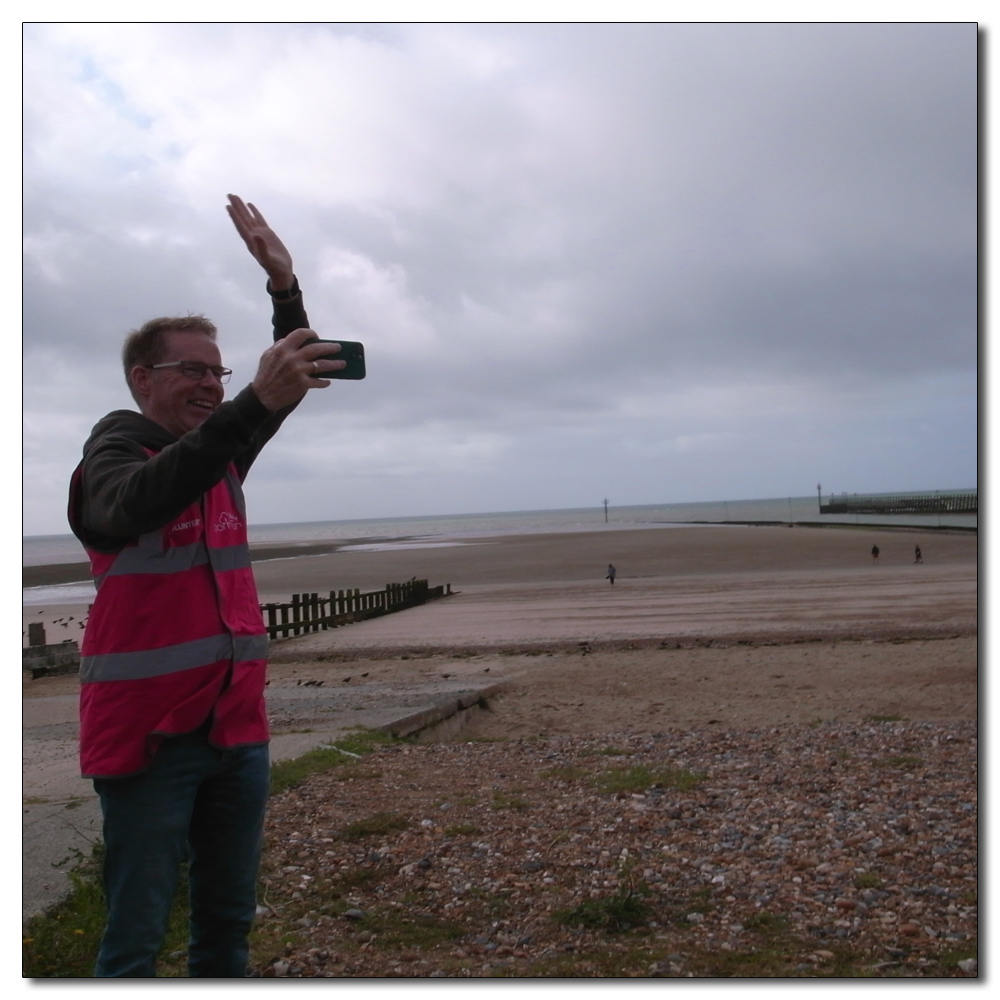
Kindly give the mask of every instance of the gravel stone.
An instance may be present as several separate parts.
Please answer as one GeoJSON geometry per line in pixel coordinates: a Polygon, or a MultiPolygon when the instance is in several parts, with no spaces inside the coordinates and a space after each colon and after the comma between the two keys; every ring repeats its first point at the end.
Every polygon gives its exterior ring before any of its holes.
{"type": "Polygon", "coordinates": [[[694,976],[685,948],[722,955],[750,949],[764,913],[802,945],[787,975],[819,976],[843,947],[868,957],[865,972],[876,977],[965,977],[977,975],[977,754],[975,724],[885,722],[877,725],[836,723],[726,730],[717,727],[646,734],[614,733],[475,743],[392,744],[365,757],[365,774],[345,781],[338,770],[317,775],[272,799],[267,822],[262,923],[284,920],[298,941],[284,957],[258,964],[254,975],[329,977],[530,975],[533,961],[574,961],[581,976],[601,974],[587,965],[595,948],[617,949],[641,933],[650,953],[628,976],[694,976]],[[553,914],[612,896],[640,880],[649,895],[655,920],[618,937],[587,927],[566,927],[553,914]],[[442,943],[392,944],[381,931],[360,945],[336,915],[363,922],[393,913],[405,921],[446,921],[458,931],[442,943]],[[629,773],[693,772],[704,777],[693,787],[632,788],[621,798],[598,779],[629,773]],[[410,819],[407,827],[362,845],[336,836],[347,825],[388,810],[410,819]],[[316,913],[314,925],[293,923],[316,913]],[[633,793],[647,796],[636,811],[633,793]],[[454,806],[441,815],[442,800],[454,806]]]}

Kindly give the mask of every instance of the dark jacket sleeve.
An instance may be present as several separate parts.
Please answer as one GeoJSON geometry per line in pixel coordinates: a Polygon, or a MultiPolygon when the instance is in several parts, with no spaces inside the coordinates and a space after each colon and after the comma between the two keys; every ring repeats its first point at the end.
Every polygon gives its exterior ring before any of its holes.
{"type": "MultiPolygon", "coordinates": [[[[139,414],[124,412],[102,421],[88,445],[71,489],[70,516],[72,529],[87,545],[100,551],[115,551],[130,539],[167,524],[223,478],[230,463],[235,464],[241,480],[266,442],[272,437],[296,404],[272,414],[261,403],[249,385],[232,400],[224,403],[201,425],[178,439],[139,414]],[[146,449],[157,452],[151,458],[146,449]]],[[[273,296],[274,341],[280,340],[293,330],[309,326],[297,283],[284,295],[273,296]]]]}
{"type": "Polygon", "coordinates": [[[97,435],[88,448],[71,492],[71,525],[85,543],[99,550],[116,550],[126,540],[163,526],[196,501],[224,477],[230,463],[254,443],[255,435],[271,416],[248,386],[234,400],[224,403],[201,426],[177,439],[138,414],[121,413],[121,424],[97,435]],[[88,537],[77,530],[77,521],[88,537]],[[158,452],[151,457],[146,449],[158,452]]]}
{"type": "MultiPolygon", "coordinates": [[[[278,341],[297,329],[310,327],[297,279],[294,279],[291,287],[287,292],[275,293],[267,286],[272,298],[273,308],[272,321],[274,342],[278,341]]],[[[297,407],[298,402],[271,415],[254,435],[251,445],[242,451],[234,460],[240,480],[244,480],[252,464],[263,447],[277,431],[290,413],[297,407]]]]}

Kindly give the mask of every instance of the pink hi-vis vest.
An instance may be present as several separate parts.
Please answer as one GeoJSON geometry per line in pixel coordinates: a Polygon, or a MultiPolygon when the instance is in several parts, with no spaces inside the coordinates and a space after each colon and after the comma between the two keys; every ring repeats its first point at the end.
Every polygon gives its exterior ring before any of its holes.
{"type": "Polygon", "coordinates": [[[219,748],[268,742],[268,728],[263,697],[268,643],[250,564],[242,490],[233,466],[224,479],[167,525],[137,538],[115,555],[88,550],[98,592],[85,629],[81,652],[80,749],[83,777],[125,776],[146,769],[163,737],[195,730],[213,713],[209,741],[219,748]]]}

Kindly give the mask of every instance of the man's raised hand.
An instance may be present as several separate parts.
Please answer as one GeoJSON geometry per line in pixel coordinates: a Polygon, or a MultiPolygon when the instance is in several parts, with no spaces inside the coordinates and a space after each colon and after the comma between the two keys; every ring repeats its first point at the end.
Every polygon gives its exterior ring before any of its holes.
{"type": "Polygon", "coordinates": [[[245,204],[239,196],[229,194],[227,211],[237,230],[250,252],[268,274],[272,291],[285,291],[291,287],[294,279],[292,260],[290,253],[268,224],[257,208],[251,203],[245,204]]]}

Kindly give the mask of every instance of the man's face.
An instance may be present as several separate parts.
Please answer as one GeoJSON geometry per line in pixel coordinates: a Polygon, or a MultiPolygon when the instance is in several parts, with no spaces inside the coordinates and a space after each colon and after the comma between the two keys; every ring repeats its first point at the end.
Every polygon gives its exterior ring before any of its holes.
{"type": "MultiPolygon", "coordinates": [[[[185,376],[175,367],[152,369],[137,367],[132,370],[132,381],[140,397],[140,407],[144,415],[178,437],[196,428],[210,416],[224,399],[224,388],[210,370],[198,381],[185,376]]],[[[176,361],[198,362],[211,367],[221,367],[221,354],[215,342],[205,334],[194,332],[171,332],[165,335],[166,350],[161,363],[176,361]]]]}

